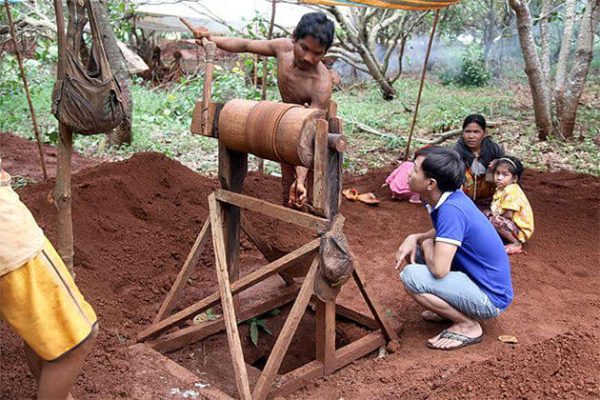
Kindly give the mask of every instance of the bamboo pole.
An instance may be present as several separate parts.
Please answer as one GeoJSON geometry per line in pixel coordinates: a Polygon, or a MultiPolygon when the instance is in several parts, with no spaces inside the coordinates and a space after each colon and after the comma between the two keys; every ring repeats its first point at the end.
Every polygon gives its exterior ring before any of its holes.
{"type": "Polygon", "coordinates": [[[17,37],[14,25],[8,0],[4,0],[10,33],[14,44],[16,57],[18,62],[21,78],[22,79],[31,117],[35,136],[39,153],[41,166],[44,180],[48,179],[43,150],[41,138],[31,97],[28,83],[24,69],[21,53],[18,47],[17,37]]]}
{"type": "Polygon", "coordinates": [[[415,108],[409,134],[404,157],[404,161],[408,160],[410,151],[410,147],[419,109],[421,98],[423,88],[426,75],[427,67],[434,37],[439,17],[439,10],[436,10],[433,24],[430,36],[427,50],[422,72],[420,84],[415,108]]]}

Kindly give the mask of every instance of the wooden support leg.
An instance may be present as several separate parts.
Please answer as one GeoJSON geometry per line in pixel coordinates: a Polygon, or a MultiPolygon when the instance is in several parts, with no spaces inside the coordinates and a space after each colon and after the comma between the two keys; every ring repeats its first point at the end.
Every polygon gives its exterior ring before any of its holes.
{"type": "Polygon", "coordinates": [[[154,320],[154,324],[164,319],[170,313],[179,297],[197,262],[199,257],[203,250],[207,241],[210,236],[210,218],[207,218],[202,229],[195,242],[184,264],[160,309],[154,320]]]}
{"type": "Polygon", "coordinates": [[[65,125],[59,123],[59,138],[57,154],[58,161],[57,166],[56,184],[53,199],[58,212],[57,219],[57,229],[58,233],[57,246],[57,250],[71,274],[74,275],[73,264],[73,234],[71,204],[72,197],[71,190],[71,174],[72,134],[71,130],[65,125]]]}
{"type": "Polygon", "coordinates": [[[313,285],[318,269],[320,258],[316,257],[313,262],[307,275],[303,283],[299,294],[278,337],[276,342],[253,392],[253,398],[256,400],[261,400],[266,398],[272,387],[273,381],[281,365],[282,361],[293,338],[293,336],[298,326],[313,293],[313,285]]]}
{"type": "MultiPolygon", "coordinates": [[[[241,153],[230,151],[221,143],[219,143],[219,177],[223,188],[233,192],[241,193],[243,184],[247,171],[247,161],[248,157],[247,153],[241,153]]],[[[227,257],[227,263],[229,270],[229,277],[232,283],[239,279],[239,245],[240,209],[228,204],[223,204],[222,208],[225,231],[225,249],[227,257]]],[[[239,303],[238,296],[234,296],[234,303],[237,309],[239,309],[239,303]]]]}
{"type": "Polygon", "coordinates": [[[380,325],[387,340],[394,341],[399,341],[398,336],[392,327],[385,315],[380,304],[369,288],[364,276],[362,269],[355,255],[354,255],[350,249],[350,253],[354,261],[354,267],[353,276],[356,283],[365,300],[375,319],[380,325]]]}
{"type": "Polygon", "coordinates": [[[241,398],[245,400],[251,400],[252,398],[241,342],[237,326],[237,322],[227,266],[227,259],[222,217],[220,204],[216,201],[214,194],[209,195],[209,205],[212,229],[211,228],[215,254],[215,260],[220,294],[228,340],[238,392],[241,398]]]}
{"type": "Polygon", "coordinates": [[[313,193],[313,204],[316,214],[322,216],[326,216],[325,212],[327,200],[327,161],[329,149],[327,145],[328,125],[327,121],[318,118],[316,126],[315,138],[314,161],[313,168],[314,172],[313,193]]]}
{"type": "Polygon", "coordinates": [[[323,362],[326,374],[333,373],[335,366],[335,340],[336,334],[335,330],[336,322],[335,316],[336,314],[336,306],[335,301],[331,302],[324,302],[316,298],[316,359],[323,362]]]}
{"type": "MultiPolygon", "coordinates": [[[[327,185],[326,202],[327,206],[325,211],[325,215],[330,218],[336,215],[340,209],[342,196],[343,160],[343,152],[328,150],[327,171],[328,180],[327,185]]],[[[331,117],[329,120],[329,131],[333,133],[343,134],[343,121],[336,117],[331,117]]]]}

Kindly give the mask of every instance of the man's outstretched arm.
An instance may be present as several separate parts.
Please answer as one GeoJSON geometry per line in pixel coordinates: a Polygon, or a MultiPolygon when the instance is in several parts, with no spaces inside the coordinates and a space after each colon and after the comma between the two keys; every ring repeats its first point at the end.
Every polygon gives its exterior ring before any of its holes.
{"type": "Polygon", "coordinates": [[[257,40],[233,37],[226,37],[212,36],[205,28],[197,28],[193,30],[194,38],[199,39],[206,38],[216,44],[219,49],[234,53],[241,53],[246,52],[253,53],[264,56],[276,56],[278,49],[286,43],[287,39],[280,38],[269,40],[257,40]]]}

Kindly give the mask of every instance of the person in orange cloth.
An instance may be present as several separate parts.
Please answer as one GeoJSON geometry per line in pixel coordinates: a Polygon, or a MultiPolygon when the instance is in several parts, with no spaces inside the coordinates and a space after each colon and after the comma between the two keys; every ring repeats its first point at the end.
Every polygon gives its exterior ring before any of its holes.
{"type": "Polygon", "coordinates": [[[33,216],[11,187],[11,176],[2,169],[0,158],[0,316],[24,340],[26,361],[38,385],[37,399],[50,399],[55,400],[72,399],[70,391],[79,374],[85,358],[91,348],[98,331],[96,314],[92,308],[83,298],[62,260],[37,224],[33,216]]]}

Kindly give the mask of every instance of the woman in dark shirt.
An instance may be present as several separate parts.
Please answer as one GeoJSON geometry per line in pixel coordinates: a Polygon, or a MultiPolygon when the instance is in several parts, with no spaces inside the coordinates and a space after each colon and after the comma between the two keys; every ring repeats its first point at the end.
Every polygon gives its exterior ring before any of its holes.
{"type": "Polygon", "coordinates": [[[463,126],[463,131],[462,136],[453,147],[461,156],[466,166],[466,178],[463,187],[464,192],[472,199],[477,202],[491,200],[495,190],[494,183],[486,180],[486,172],[490,163],[494,160],[504,156],[504,149],[486,135],[486,122],[484,116],[477,114],[473,114],[464,119],[463,126]]]}

